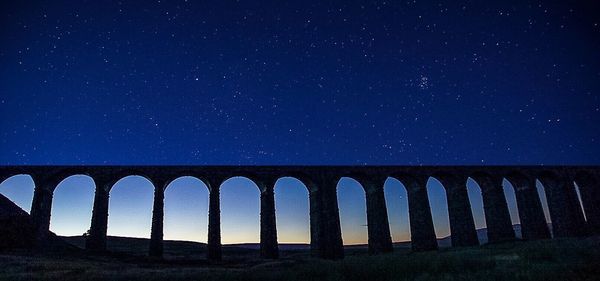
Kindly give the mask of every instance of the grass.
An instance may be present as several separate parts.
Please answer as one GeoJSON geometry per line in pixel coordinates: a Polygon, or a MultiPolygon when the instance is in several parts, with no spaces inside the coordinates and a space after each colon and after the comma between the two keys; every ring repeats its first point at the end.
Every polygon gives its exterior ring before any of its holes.
{"type": "Polygon", "coordinates": [[[105,256],[88,257],[80,254],[74,255],[47,255],[43,256],[31,255],[25,253],[0,256],[0,280],[203,280],[355,280],[359,281],[378,280],[600,280],[600,237],[581,239],[564,239],[524,242],[517,242],[468,248],[446,249],[436,252],[411,253],[403,248],[392,254],[376,256],[368,256],[364,252],[354,251],[343,260],[337,261],[329,261],[310,258],[306,252],[282,253],[282,258],[274,261],[250,258],[245,251],[237,258],[232,250],[226,252],[225,261],[218,264],[210,264],[203,260],[172,261],[157,261],[144,258],[105,256]]]}

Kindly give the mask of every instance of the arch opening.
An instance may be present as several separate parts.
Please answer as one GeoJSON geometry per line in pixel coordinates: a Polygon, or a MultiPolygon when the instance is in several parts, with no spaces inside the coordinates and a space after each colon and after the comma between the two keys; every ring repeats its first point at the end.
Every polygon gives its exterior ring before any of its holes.
{"type": "MultiPolygon", "coordinates": [[[[384,191],[390,227],[390,231],[393,243],[400,242],[407,242],[411,241],[410,220],[409,216],[408,197],[406,188],[401,181],[391,177],[388,177],[384,184],[384,191]]],[[[406,247],[410,246],[408,243],[406,247]]]]}
{"type": "Polygon", "coordinates": [[[502,185],[504,193],[505,198],[507,202],[509,213],[511,219],[511,223],[513,226],[513,228],[517,228],[516,234],[517,238],[522,238],[520,227],[515,227],[516,225],[520,225],[520,221],[519,214],[516,197],[515,189],[511,182],[505,178],[503,178],[502,185]]]}
{"type": "Polygon", "coordinates": [[[483,234],[479,234],[483,229],[487,229],[487,225],[485,217],[485,213],[483,203],[482,190],[478,183],[473,178],[469,177],[466,183],[466,186],[468,195],[469,203],[471,207],[472,214],[474,221],[478,234],[478,238],[482,238],[486,241],[480,241],[480,243],[487,242],[487,233],[483,234]]]}
{"type": "MultiPolygon", "coordinates": [[[[94,179],[86,175],[73,175],[66,178],[58,184],[54,192],[53,201],[51,212],[50,230],[58,235],[65,236],[81,236],[89,230],[91,221],[95,187],[94,179]]],[[[81,244],[76,246],[83,247],[84,241],[80,239],[81,244]]]]}
{"type": "MultiPolygon", "coordinates": [[[[122,178],[113,185],[110,190],[108,226],[107,235],[112,236],[138,238],[149,238],[151,230],[152,212],[154,197],[154,187],[152,182],[143,176],[133,175],[122,178]]],[[[126,247],[120,247],[122,238],[108,238],[107,245],[108,249],[114,251],[122,251],[127,248],[139,255],[146,255],[148,250],[148,243],[144,243],[136,246],[130,245],[126,247]]],[[[130,240],[124,243],[140,243],[136,240],[130,240]]]]}
{"type": "Polygon", "coordinates": [[[304,244],[308,247],[310,240],[310,222],[309,195],[307,187],[301,181],[296,178],[290,177],[284,177],[277,180],[275,187],[275,197],[276,215],[277,235],[281,250],[287,249],[280,244],[304,244]]]}
{"type": "Polygon", "coordinates": [[[338,195],[338,204],[340,216],[340,223],[342,235],[342,240],[344,245],[364,245],[368,243],[368,236],[365,192],[361,184],[357,181],[348,177],[342,177],[338,182],[336,187],[338,195]]]}
{"type": "Polygon", "coordinates": [[[260,243],[260,194],[258,186],[251,180],[245,177],[238,176],[227,179],[220,185],[221,227],[221,238],[223,244],[260,243]]]}
{"type": "MultiPolygon", "coordinates": [[[[208,234],[208,187],[200,179],[189,176],[184,176],[176,179],[168,184],[165,191],[164,212],[164,240],[192,241],[206,243],[208,234]]],[[[168,250],[169,244],[165,244],[165,250],[168,250]]]]}
{"type": "Polygon", "coordinates": [[[450,227],[448,207],[445,189],[440,181],[434,177],[429,177],[426,185],[427,187],[428,198],[430,203],[431,212],[435,231],[439,246],[444,247],[450,246],[449,239],[439,240],[450,236],[450,227]],[[443,243],[447,240],[448,243],[443,243]]]}
{"type": "Polygon", "coordinates": [[[10,200],[26,212],[30,213],[32,204],[35,185],[33,178],[29,175],[23,174],[14,175],[6,179],[0,183],[0,193],[10,200]]]}

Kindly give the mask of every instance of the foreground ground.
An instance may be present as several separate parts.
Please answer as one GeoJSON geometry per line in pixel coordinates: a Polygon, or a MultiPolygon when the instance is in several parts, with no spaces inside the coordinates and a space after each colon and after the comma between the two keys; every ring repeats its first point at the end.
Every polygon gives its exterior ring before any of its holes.
{"type": "Polygon", "coordinates": [[[398,249],[395,253],[381,256],[369,256],[361,249],[350,250],[343,261],[324,261],[310,258],[306,251],[293,251],[283,252],[280,260],[273,261],[256,259],[256,251],[240,249],[226,249],[224,253],[224,261],[218,264],[210,264],[201,259],[188,258],[184,259],[172,258],[166,261],[159,261],[122,254],[88,257],[80,253],[61,253],[38,255],[18,252],[0,255],[0,280],[202,280],[410,280],[600,280],[600,237],[581,239],[566,239],[509,243],[457,249],[446,249],[435,252],[411,253],[405,249],[398,249]]]}

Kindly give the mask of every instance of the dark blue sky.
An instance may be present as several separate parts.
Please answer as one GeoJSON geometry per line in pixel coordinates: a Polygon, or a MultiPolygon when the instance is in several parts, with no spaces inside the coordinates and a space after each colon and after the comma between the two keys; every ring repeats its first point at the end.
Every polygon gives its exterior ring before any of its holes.
{"type": "Polygon", "coordinates": [[[527,164],[600,163],[600,98],[600,14],[594,4],[550,3],[546,1],[433,1],[332,1],[284,3],[280,1],[153,1],[110,2],[106,1],[2,1],[0,31],[0,156],[3,164],[336,164],[527,164]]]}
{"type": "MultiPolygon", "coordinates": [[[[332,1],[284,3],[280,1],[140,1],[136,2],[80,1],[1,1],[0,12],[0,164],[446,164],[600,164],[600,10],[596,4],[519,1],[435,1],[332,1]]],[[[195,178],[181,178],[167,188],[165,238],[206,241],[207,189],[195,178]]],[[[152,184],[140,177],[126,177],[111,190],[109,235],[149,237],[152,205],[152,184]]],[[[232,178],[222,185],[223,242],[258,242],[259,194],[253,183],[243,178],[232,178]]],[[[81,175],[68,178],[55,191],[51,229],[60,235],[79,235],[89,228],[94,188],[92,179],[81,175]]],[[[279,242],[308,242],[308,194],[300,182],[287,178],[277,182],[276,195],[279,242]]],[[[354,180],[343,178],[338,185],[344,243],[367,243],[364,192],[354,180]]],[[[410,238],[405,190],[399,181],[387,180],[385,190],[394,242],[410,238]]],[[[441,184],[432,178],[427,185],[437,236],[449,235],[446,199],[441,184]]],[[[35,186],[28,176],[16,176],[0,184],[0,191],[28,211],[35,186]]],[[[477,228],[485,227],[480,191],[471,179],[467,185],[477,228]]],[[[514,224],[519,222],[512,188],[505,181],[505,190],[514,224]]],[[[543,188],[538,186],[545,207],[543,188]]]]}

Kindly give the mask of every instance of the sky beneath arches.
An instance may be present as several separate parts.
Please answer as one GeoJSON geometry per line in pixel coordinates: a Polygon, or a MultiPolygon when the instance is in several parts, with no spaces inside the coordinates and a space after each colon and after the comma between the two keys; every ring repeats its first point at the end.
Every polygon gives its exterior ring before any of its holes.
{"type": "MultiPolygon", "coordinates": [[[[599,130],[600,116],[600,17],[594,4],[541,1],[494,1],[461,3],[454,1],[370,1],[362,3],[343,1],[134,1],[107,3],[96,1],[1,1],[0,10],[0,164],[458,164],[600,164],[599,130]]],[[[234,193],[225,205],[244,199],[245,193],[234,193]]],[[[65,201],[80,202],[86,195],[75,195],[65,201]]],[[[123,201],[133,198],[126,190],[123,201]]],[[[69,184],[84,185],[74,178],[69,184]]],[[[443,201],[439,195],[432,199],[443,201]]]]}
{"type": "MultiPolygon", "coordinates": [[[[181,177],[169,184],[165,193],[164,239],[206,242],[208,221],[208,189],[200,180],[192,177],[181,177]]],[[[128,176],[117,182],[110,191],[108,235],[146,238],[150,237],[153,196],[153,185],[146,179],[139,176],[128,176]]],[[[253,242],[259,242],[260,220],[260,196],[257,186],[246,178],[236,177],[228,180],[221,185],[221,222],[222,240],[224,244],[253,242]]],[[[88,176],[74,175],[61,182],[54,193],[50,230],[60,235],[77,236],[87,231],[90,225],[95,183],[88,176]]],[[[308,190],[299,180],[292,178],[282,178],[276,182],[275,193],[277,230],[279,243],[310,243],[308,190]]],[[[367,231],[365,194],[359,183],[349,178],[341,178],[338,184],[338,200],[343,240],[345,244],[366,244],[368,240],[367,231]]],[[[385,183],[384,189],[392,240],[397,241],[410,241],[410,225],[406,190],[400,181],[390,178],[385,183]]],[[[444,188],[436,179],[429,179],[427,186],[434,225],[437,237],[442,238],[450,234],[447,205],[444,188]]],[[[16,175],[0,184],[0,192],[26,211],[31,207],[34,185],[30,177],[25,175],[16,175]]],[[[486,228],[480,189],[474,181],[468,180],[467,187],[476,228],[486,228]]],[[[513,224],[519,223],[514,192],[508,182],[504,180],[504,188],[513,224]]],[[[548,223],[550,218],[542,186],[538,182],[538,189],[548,223]]]]}

